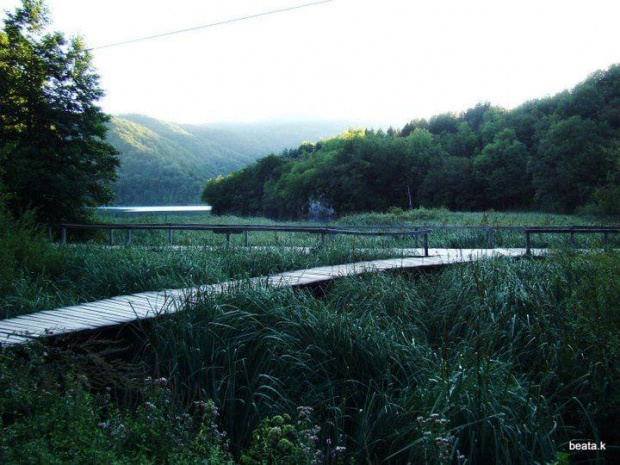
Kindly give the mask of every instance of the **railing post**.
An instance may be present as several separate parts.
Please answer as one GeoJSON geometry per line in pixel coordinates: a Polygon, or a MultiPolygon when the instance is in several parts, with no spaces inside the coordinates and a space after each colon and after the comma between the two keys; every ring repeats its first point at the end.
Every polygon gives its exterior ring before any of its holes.
{"type": "Polygon", "coordinates": [[[489,249],[493,249],[494,247],[494,230],[492,229],[488,229],[487,233],[488,237],[488,247],[489,249]]]}
{"type": "Polygon", "coordinates": [[[609,232],[604,232],[603,235],[603,248],[606,249],[607,249],[608,243],[608,238],[609,240],[608,233],[609,232]]]}
{"type": "Polygon", "coordinates": [[[111,229],[109,231],[109,245],[112,246],[114,245],[114,231],[115,230],[111,229]]]}
{"type": "Polygon", "coordinates": [[[168,245],[171,246],[173,242],[173,230],[174,229],[170,228],[168,230],[168,245]]]}
{"type": "Polygon", "coordinates": [[[531,253],[531,246],[530,231],[525,230],[526,238],[526,254],[528,257],[531,253]]]}
{"type": "Polygon", "coordinates": [[[127,229],[126,238],[126,246],[130,246],[131,244],[131,230],[129,229],[127,229]]]}
{"type": "Polygon", "coordinates": [[[67,229],[64,225],[61,229],[61,245],[65,246],[67,242],[67,229]]]}
{"type": "Polygon", "coordinates": [[[427,257],[429,256],[428,241],[428,232],[425,232],[424,235],[424,256],[427,257]]]}
{"type": "MultiPolygon", "coordinates": [[[[416,249],[419,248],[419,234],[415,234],[415,247],[416,249]]],[[[418,228],[414,228],[414,231],[418,232],[418,228]]]]}
{"type": "Polygon", "coordinates": [[[244,241],[245,247],[249,247],[249,233],[248,229],[245,229],[244,232],[244,241]]]}
{"type": "Polygon", "coordinates": [[[50,224],[48,227],[48,238],[50,242],[53,242],[53,234],[52,227],[50,224]]]}
{"type": "Polygon", "coordinates": [[[572,248],[574,248],[576,247],[575,232],[571,230],[570,235],[570,243],[572,248]]]}
{"type": "Polygon", "coordinates": [[[226,249],[229,249],[231,244],[231,235],[228,231],[226,234],[226,249]]]}

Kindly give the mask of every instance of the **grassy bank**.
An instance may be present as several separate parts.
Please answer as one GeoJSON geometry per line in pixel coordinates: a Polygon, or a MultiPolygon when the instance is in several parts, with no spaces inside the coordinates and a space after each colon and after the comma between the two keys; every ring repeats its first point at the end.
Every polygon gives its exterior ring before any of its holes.
{"type": "Polygon", "coordinates": [[[393,460],[397,463],[441,463],[441,455],[464,455],[470,463],[515,463],[550,462],[569,438],[606,438],[612,444],[620,438],[617,426],[619,410],[620,343],[619,291],[610,284],[620,279],[618,255],[588,257],[560,257],[550,260],[494,260],[446,269],[434,275],[374,276],[337,281],[324,299],[288,291],[249,291],[206,302],[175,318],[160,322],[148,340],[160,368],[182,388],[183,395],[190,399],[206,395],[222,407],[224,429],[228,431],[233,444],[242,448],[250,441],[252,428],[265,416],[292,411],[299,405],[312,406],[323,424],[323,440],[339,441],[359,462],[393,460]]]}
{"type": "Polygon", "coordinates": [[[315,225],[319,224],[348,225],[411,225],[415,226],[430,225],[494,226],[525,226],[578,225],[592,225],[613,224],[618,220],[582,215],[567,215],[538,212],[502,212],[493,210],[476,212],[460,212],[437,208],[421,208],[411,210],[393,209],[389,212],[374,212],[349,215],[326,223],[279,221],[266,218],[254,217],[242,217],[227,215],[169,215],[113,215],[98,213],[96,217],[97,221],[112,223],[117,222],[158,223],[198,223],[221,224],[300,224],[315,225]]]}
{"type": "MultiPolygon", "coordinates": [[[[70,247],[52,247],[28,220],[5,227],[1,257],[3,261],[0,304],[0,318],[131,293],[214,283],[231,279],[241,279],[289,270],[399,255],[402,251],[423,244],[410,238],[336,236],[329,238],[325,247],[316,235],[295,233],[251,232],[250,246],[266,248],[243,248],[243,235],[232,236],[232,250],[224,250],[225,236],[208,232],[176,231],[174,238],[175,248],[168,248],[167,231],[133,231],[132,246],[106,247],[108,233],[100,232],[88,237],[70,237],[70,247]],[[302,253],[293,247],[305,247],[309,250],[302,253]]],[[[431,224],[439,226],[447,222],[452,225],[593,224],[582,217],[518,213],[457,213],[440,210],[419,210],[379,215],[371,214],[343,218],[339,224],[369,225],[376,223],[411,225],[431,224]]],[[[489,238],[486,231],[458,230],[435,230],[429,236],[429,246],[441,248],[483,248],[488,246],[489,238]]],[[[494,247],[524,247],[525,237],[520,231],[496,231],[493,236],[494,247]]],[[[566,247],[570,238],[566,235],[533,236],[532,247],[566,247]]],[[[261,224],[269,222],[259,218],[210,217],[208,221],[220,224],[261,224]]],[[[601,235],[577,236],[577,247],[601,247],[601,235]]],[[[620,235],[612,236],[610,246],[620,246],[620,235]]],[[[157,222],[156,216],[131,220],[157,222]]],[[[195,217],[180,217],[178,221],[196,221],[195,217]]],[[[117,231],[116,240],[122,244],[124,235],[117,231]]]]}
{"type": "MultiPolygon", "coordinates": [[[[568,459],[567,440],[605,441],[611,448],[605,455],[592,452],[570,455],[573,461],[615,460],[613,445],[620,442],[620,289],[620,255],[612,251],[582,255],[563,252],[544,259],[496,259],[421,273],[372,275],[336,281],[321,292],[241,288],[218,297],[206,296],[186,311],[137,328],[118,344],[99,338],[76,344],[39,344],[21,351],[0,350],[0,463],[109,463],[422,463],[552,463],[568,459]]],[[[3,317],[121,294],[246,278],[291,269],[377,258],[385,252],[361,252],[355,243],[337,240],[304,254],[287,248],[251,249],[71,246],[62,248],[50,244],[25,220],[2,230],[2,305],[3,317]]]]}
{"type": "Polygon", "coordinates": [[[366,213],[347,216],[340,219],[337,223],[351,225],[355,224],[370,225],[382,224],[391,225],[432,225],[436,226],[449,225],[472,226],[550,226],[573,225],[577,226],[609,224],[614,221],[588,216],[555,214],[538,212],[503,212],[499,211],[463,212],[457,212],[444,209],[433,209],[419,208],[412,210],[406,210],[394,209],[387,213],[366,213]]]}
{"type": "MultiPolygon", "coordinates": [[[[231,216],[181,216],[167,217],[168,221],[176,223],[192,223],[250,225],[259,224],[358,226],[401,226],[422,227],[429,226],[434,229],[429,238],[429,247],[442,248],[485,248],[490,244],[487,231],[476,230],[477,227],[568,226],[585,226],[618,225],[611,219],[604,219],[585,216],[551,214],[532,212],[453,212],[443,209],[420,209],[405,211],[396,209],[389,213],[370,213],[347,216],[331,223],[281,222],[256,217],[246,218],[231,216]],[[472,228],[468,229],[441,229],[446,226],[472,228]]],[[[320,241],[318,235],[279,232],[251,232],[250,245],[258,246],[316,247],[320,241]]],[[[358,248],[410,248],[416,245],[414,238],[393,238],[345,237],[335,236],[331,242],[341,247],[358,248]]],[[[201,231],[175,231],[174,243],[178,245],[220,247],[226,243],[224,235],[201,231]]],[[[133,231],[132,244],[147,246],[162,246],[168,243],[167,231],[133,231]]],[[[525,247],[525,237],[521,231],[496,231],[493,236],[493,247],[525,247]]],[[[102,215],[98,219],[105,222],[148,223],[163,223],[165,216],[116,216],[102,215]]],[[[565,247],[568,243],[567,235],[533,236],[533,247],[565,247]]],[[[87,240],[92,243],[105,244],[109,242],[108,233],[104,231],[88,236],[70,236],[70,240],[87,240]]],[[[577,247],[600,247],[602,240],[601,236],[577,236],[577,247]]],[[[232,246],[242,246],[244,241],[243,235],[232,235],[232,246]]],[[[116,243],[122,244],[125,238],[121,231],[116,231],[116,243]]],[[[611,245],[620,246],[620,237],[611,235],[611,245]]]]}
{"type": "Polygon", "coordinates": [[[6,280],[0,302],[0,319],[43,310],[47,310],[115,296],[141,292],[180,288],[267,275],[290,270],[381,258],[392,254],[379,251],[361,251],[337,245],[311,249],[305,253],[281,247],[262,249],[210,249],[190,247],[178,249],[166,247],[120,247],[114,248],[80,245],[61,248],[42,243],[37,245],[40,250],[39,260],[35,263],[25,263],[13,270],[11,278],[6,280]]]}
{"type": "MultiPolygon", "coordinates": [[[[145,408],[158,418],[172,419],[173,430],[162,421],[151,421],[149,432],[160,435],[166,447],[143,446],[144,460],[175,461],[181,449],[173,444],[179,437],[193,448],[200,421],[183,426],[175,418],[195,417],[197,405],[213,401],[219,415],[209,420],[214,431],[225,432],[228,451],[217,459],[251,463],[258,457],[271,457],[279,463],[310,463],[317,454],[324,461],[366,463],[551,463],[566,452],[568,439],[602,440],[613,446],[620,438],[618,423],[620,409],[619,290],[613,284],[620,279],[618,254],[558,257],[541,260],[493,260],[443,269],[431,274],[373,275],[336,281],[322,296],[283,289],[243,289],[215,298],[206,298],[183,313],[156,321],[154,327],[144,329],[136,343],[140,356],[120,367],[89,369],[73,361],[74,377],[87,376],[90,387],[79,388],[90,396],[88,412],[56,424],[41,424],[27,433],[16,425],[31,422],[33,413],[19,409],[3,427],[11,452],[40,446],[53,455],[82,443],[72,434],[62,443],[54,442],[56,429],[75,431],[77,421],[103,450],[110,430],[96,425],[126,425],[129,437],[148,423],[145,408]],[[141,379],[165,377],[165,390],[154,396],[141,379]],[[112,403],[117,410],[100,407],[112,403]]],[[[188,457],[188,462],[223,451],[224,439],[209,436],[208,448],[188,457]]],[[[21,382],[42,385],[47,381],[28,378],[59,361],[42,361],[21,382]]],[[[136,450],[130,441],[116,441],[117,457],[130,457],[136,450]]],[[[54,402],[68,402],[65,386],[48,390],[54,402]]],[[[597,455],[591,452],[571,458],[595,460],[597,455]]],[[[41,412],[49,407],[41,406],[32,409],[41,412]]]]}

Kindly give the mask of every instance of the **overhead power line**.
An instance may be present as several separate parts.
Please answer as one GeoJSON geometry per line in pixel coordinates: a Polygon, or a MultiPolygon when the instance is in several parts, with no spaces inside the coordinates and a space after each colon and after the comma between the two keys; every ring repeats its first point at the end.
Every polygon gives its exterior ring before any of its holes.
{"type": "Polygon", "coordinates": [[[143,41],[179,34],[198,30],[228,24],[265,16],[299,9],[331,2],[335,0],[322,0],[316,2],[308,3],[280,9],[272,10],[250,15],[230,19],[193,27],[184,29],[171,31],[133,39],[107,44],[86,49],[88,51],[96,50],[130,44],[143,41]]]}

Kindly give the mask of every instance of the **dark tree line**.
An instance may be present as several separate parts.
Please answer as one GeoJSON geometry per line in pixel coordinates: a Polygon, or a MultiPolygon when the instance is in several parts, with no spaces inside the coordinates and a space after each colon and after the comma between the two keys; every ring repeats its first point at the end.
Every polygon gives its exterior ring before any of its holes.
{"type": "Polygon", "coordinates": [[[98,84],[98,77],[91,64],[91,58],[80,38],[68,40],[60,33],[47,33],[48,17],[44,3],[40,0],[23,0],[22,6],[13,13],[8,13],[0,34],[0,193],[3,203],[13,213],[17,215],[34,208],[40,220],[83,220],[89,215],[87,207],[112,201],[113,195],[110,184],[115,178],[118,161],[115,149],[104,141],[108,118],[95,103],[103,94],[98,84]]]}
{"type": "Polygon", "coordinates": [[[203,200],[212,204],[217,212],[267,216],[279,218],[297,218],[305,216],[311,203],[333,208],[339,214],[366,211],[382,211],[390,208],[445,207],[455,210],[517,210],[532,209],[570,213],[586,206],[604,214],[620,214],[620,66],[616,65],[605,71],[598,71],[573,89],[552,97],[528,102],[510,111],[483,103],[460,114],[444,114],[408,123],[400,130],[351,130],[336,138],[315,144],[304,144],[297,149],[284,151],[280,156],[271,155],[225,177],[210,180],[203,191],[203,200]]]}

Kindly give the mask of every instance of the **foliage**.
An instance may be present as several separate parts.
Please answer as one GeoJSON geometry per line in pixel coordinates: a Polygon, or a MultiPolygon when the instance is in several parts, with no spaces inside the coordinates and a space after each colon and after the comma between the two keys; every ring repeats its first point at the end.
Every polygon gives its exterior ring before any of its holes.
{"type": "MultiPolygon", "coordinates": [[[[122,394],[128,381],[106,367],[87,370],[74,358],[56,365],[56,350],[49,346],[16,358],[7,351],[1,354],[0,378],[3,463],[23,462],[27,456],[43,462],[194,462],[210,457],[213,463],[230,459],[224,447],[228,439],[233,456],[253,464],[268,456],[280,461],[311,462],[319,451],[325,461],[440,463],[479,462],[525,463],[553,461],[567,439],[583,438],[617,443],[620,405],[619,294],[613,284],[620,279],[620,261],[616,252],[557,255],[541,260],[493,260],[408,276],[378,275],[337,281],[320,293],[240,286],[219,297],[206,295],[185,312],[153,321],[154,327],[140,326],[131,354],[138,354],[134,364],[153,378],[131,374],[132,393],[122,394]],[[300,404],[314,409],[313,420],[298,424],[292,414],[300,404]]],[[[344,243],[308,252],[295,249],[221,249],[106,248],[91,246],[57,248],[41,243],[43,263],[36,268],[36,255],[17,268],[20,284],[31,275],[43,277],[48,265],[54,262],[55,274],[32,281],[30,293],[4,295],[3,306],[13,313],[16,304],[38,310],[123,293],[221,281],[289,269],[372,257],[344,243]]],[[[406,221],[522,224],[524,215],[488,213],[476,215],[424,209],[391,214],[406,221]]],[[[576,221],[569,216],[528,215],[531,224],[576,221]]],[[[377,220],[374,215],[352,218],[355,223],[377,220]]],[[[25,228],[26,242],[42,240],[25,228]]],[[[94,353],[88,360],[105,357],[94,353]]]]}
{"type": "MultiPolygon", "coordinates": [[[[321,442],[334,437],[356,462],[389,460],[416,463],[449,463],[462,454],[469,463],[527,463],[552,461],[569,438],[591,438],[616,443],[620,434],[616,426],[619,401],[618,294],[611,284],[620,278],[617,254],[587,256],[561,255],[545,260],[493,260],[447,269],[435,274],[402,277],[375,275],[338,281],[322,297],[280,289],[239,289],[216,299],[208,296],[189,311],[156,321],[156,329],[145,334],[158,367],[173,367],[168,376],[186,389],[184,395],[189,397],[205,391],[221,408],[223,427],[230,435],[231,443],[243,449],[253,440],[252,430],[274,427],[262,419],[294,409],[299,403],[312,407],[322,428],[321,442]],[[418,417],[444,420],[436,428],[418,417]],[[593,282],[589,277],[599,272],[602,277],[593,282]]],[[[268,441],[251,447],[267,447],[268,441]]]]}
{"type": "Polygon", "coordinates": [[[516,209],[536,209],[568,214],[593,203],[599,204],[598,212],[613,212],[618,186],[616,146],[620,133],[620,66],[614,65],[607,70],[597,72],[571,90],[552,97],[528,102],[510,111],[486,104],[480,104],[458,115],[449,113],[435,116],[428,120],[414,120],[398,131],[355,131],[296,150],[283,152],[279,158],[271,156],[221,178],[211,179],[204,188],[202,199],[212,204],[216,212],[246,215],[265,215],[277,218],[299,218],[308,216],[310,206],[318,203],[327,209],[332,208],[340,215],[371,211],[386,211],[390,208],[446,207],[453,210],[516,209]]]}
{"type": "Polygon", "coordinates": [[[10,265],[2,270],[2,294],[0,298],[0,319],[121,295],[215,283],[235,279],[241,280],[290,270],[388,256],[390,251],[353,251],[350,244],[345,242],[322,248],[317,247],[316,238],[310,243],[298,243],[289,249],[283,240],[278,248],[274,246],[274,234],[266,235],[263,240],[270,245],[247,250],[242,247],[229,250],[222,249],[220,236],[218,247],[181,246],[177,249],[159,245],[147,247],[140,246],[108,248],[95,245],[81,245],[64,248],[54,247],[38,235],[32,239],[28,230],[20,233],[8,230],[4,240],[5,249],[0,254],[0,259],[10,265]],[[309,247],[299,251],[299,245],[309,247]]]}
{"type": "MultiPolygon", "coordinates": [[[[107,247],[109,238],[107,231],[91,236],[87,243],[70,233],[67,247],[54,246],[25,218],[16,221],[0,215],[1,272],[0,319],[119,295],[207,284],[317,266],[415,254],[416,241],[411,238],[333,236],[323,246],[316,234],[296,233],[253,232],[249,236],[249,249],[244,246],[243,234],[231,237],[231,250],[225,250],[225,236],[202,231],[174,231],[174,247],[168,247],[168,234],[164,231],[133,231],[131,247],[124,247],[124,237],[116,230],[114,247],[107,247]]],[[[540,226],[553,225],[590,225],[601,224],[584,217],[548,214],[487,212],[473,213],[453,212],[443,209],[421,209],[382,214],[370,213],[344,217],[338,223],[343,226],[386,225],[540,226]]],[[[462,229],[446,230],[436,229],[429,236],[429,247],[488,247],[488,237],[485,231],[462,229]]],[[[524,247],[524,235],[519,231],[499,231],[494,234],[495,247],[524,247]]],[[[208,222],[216,224],[274,224],[261,218],[209,217],[208,222]]],[[[545,235],[535,238],[533,247],[558,247],[567,239],[565,235],[545,235]]],[[[601,247],[601,235],[577,236],[579,247],[601,247]]],[[[128,220],[142,223],[157,222],[158,218],[147,216],[128,220]]],[[[175,222],[197,222],[195,217],[175,217],[175,222]]],[[[617,235],[609,235],[610,247],[619,244],[617,235]]],[[[105,215],[101,220],[115,222],[119,220],[105,215]]]]}
{"type": "Polygon", "coordinates": [[[95,103],[103,94],[98,85],[98,78],[91,64],[91,57],[80,38],[74,38],[69,41],[60,33],[44,33],[49,20],[42,0],[23,0],[23,6],[8,14],[0,38],[0,163],[3,173],[4,189],[10,194],[9,205],[13,212],[21,213],[28,209],[36,209],[38,218],[44,220],[79,220],[88,216],[86,207],[111,201],[113,196],[109,184],[114,179],[118,161],[114,148],[104,142],[107,117],[95,103]]]}
{"type": "Polygon", "coordinates": [[[31,212],[18,219],[13,219],[0,203],[0,292],[5,296],[9,294],[14,285],[20,278],[26,269],[28,274],[35,275],[53,274],[57,272],[62,262],[62,254],[50,244],[42,235],[36,224],[34,216],[31,212]]]}
{"type": "Polygon", "coordinates": [[[616,140],[609,148],[603,151],[606,161],[606,165],[610,167],[606,177],[606,183],[602,186],[596,189],[593,196],[595,208],[598,214],[616,218],[620,218],[620,140],[616,140]]]}
{"type": "Polygon", "coordinates": [[[527,171],[527,161],[529,156],[526,146],[518,140],[514,129],[505,129],[495,135],[493,142],[486,145],[478,156],[474,158],[474,174],[480,177],[485,189],[486,196],[494,205],[501,205],[501,210],[505,211],[519,207],[529,206],[532,196],[530,190],[530,181],[523,176],[527,171]]]}
{"type": "Polygon", "coordinates": [[[193,125],[168,123],[144,116],[129,114],[112,118],[109,124],[108,142],[118,150],[121,163],[118,172],[118,180],[114,185],[115,203],[121,205],[173,205],[198,203],[204,179],[213,178],[242,168],[265,154],[298,144],[303,140],[312,140],[336,134],[346,127],[343,123],[331,122],[228,124],[193,125]]]}
{"type": "Polygon", "coordinates": [[[265,419],[253,433],[250,447],[242,454],[240,462],[244,465],[279,464],[291,464],[289,465],[331,463],[335,462],[344,451],[344,447],[331,447],[332,442],[329,438],[326,442],[327,457],[319,443],[319,434],[321,430],[321,426],[312,424],[311,419],[313,409],[309,407],[297,407],[297,420],[293,421],[289,414],[278,415],[265,419]]]}
{"type": "Polygon", "coordinates": [[[426,225],[440,226],[444,225],[457,226],[560,226],[564,225],[587,226],[606,224],[590,217],[573,215],[530,212],[506,212],[491,210],[479,212],[461,212],[453,211],[443,208],[420,208],[404,211],[398,215],[392,212],[382,213],[364,213],[345,216],[339,219],[338,224],[349,225],[411,225],[415,226],[426,225]]]}
{"type": "Polygon", "coordinates": [[[531,168],[533,175],[533,184],[536,190],[535,196],[538,204],[552,211],[569,212],[575,210],[577,206],[583,206],[591,200],[592,193],[597,186],[602,185],[611,166],[607,162],[602,153],[600,130],[595,122],[583,119],[579,116],[573,116],[567,119],[552,124],[541,141],[538,150],[538,155],[531,163],[531,168]]]}
{"type": "Polygon", "coordinates": [[[1,463],[202,463],[231,463],[224,434],[216,426],[217,412],[212,402],[196,402],[192,408],[184,412],[174,401],[172,390],[163,378],[156,379],[146,378],[137,408],[120,408],[108,391],[98,392],[94,391],[87,376],[71,366],[77,358],[75,354],[35,346],[28,349],[22,357],[6,352],[0,353],[0,458],[1,463]]]}

